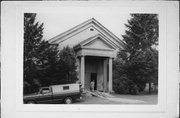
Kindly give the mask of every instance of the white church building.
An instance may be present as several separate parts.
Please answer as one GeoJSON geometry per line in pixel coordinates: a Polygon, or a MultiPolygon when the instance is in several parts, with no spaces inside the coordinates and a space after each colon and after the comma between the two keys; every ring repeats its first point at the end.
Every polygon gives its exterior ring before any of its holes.
{"type": "Polygon", "coordinates": [[[96,20],[92,18],[72,28],[65,32],[60,34],[49,40],[49,43],[54,44],[58,44],[60,51],[64,46],[68,46],[74,49],[77,56],[78,73],[81,84],[84,89],[89,90],[90,88],[90,83],[93,79],[95,82],[95,90],[97,90],[107,92],[112,92],[113,85],[112,82],[112,62],[113,58],[116,58],[117,52],[120,50],[124,50],[125,46],[125,44],[116,36],[96,20]]]}

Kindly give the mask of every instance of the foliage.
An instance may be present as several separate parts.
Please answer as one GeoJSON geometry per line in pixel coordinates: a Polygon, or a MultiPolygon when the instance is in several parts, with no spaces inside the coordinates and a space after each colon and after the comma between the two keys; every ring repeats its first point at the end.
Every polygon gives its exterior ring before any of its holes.
{"type": "Polygon", "coordinates": [[[32,13],[25,13],[24,16],[24,93],[31,93],[37,91],[40,86],[48,86],[54,84],[58,84],[71,83],[75,81],[77,77],[71,77],[76,75],[75,71],[76,69],[75,62],[76,58],[72,48],[67,47],[65,48],[61,51],[58,50],[58,45],[52,45],[43,39],[43,23],[39,25],[39,22],[36,22],[36,14],[32,13]]]}
{"type": "Polygon", "coordinates": [[[126,75],[123,75],[118,78],[114,79],[113,88],[116,93],[123,94],[129,94],[129,93],[133,94],[137,94],[138,92],[138,87],[136,86],[137,85],[132,82],[134,81],[129,80],[126,75]]]}
{"type": "MultiPolygon", "coordinates": [[[[121,80],[124,75],[126,76],[126,80],[125,78],[123,82],[119,81],[119,83],[123,84],[125,87],[125,82],[127,86],[131,86],[131,90],[129,89],[128,88],[128,93],[135,94],[144,90],[146,83],[151,82],[158,84],[158,52],[156,48],[158,44],[158,19],[157,14],[132,14],[130,20],[128,20],[128,24],[125,24],[127,28],[126,33],[123,37],[124,42],[127,44],[126,50],[122,51],[120,50],[118,54],[117,58],[114,62],[114,81],[118,81],[115,79],[117,79],[121,80]]],[[[120,93],[127,93],[127,89],[126,91],[120,93]]]]}
{"type": "Polygon", "coordinates": [[[43,36],[43,24],[38,25],[40,24],[37,21],[35,24],[35,20],[36,14],[26,13],[24,15],[24,91],[25,93],[29,93],[30,91],[34,91],[42,84],[40,84],[38,79],[37,78],[38,70],[39,66],[36,65],[41,65],[42,62],[41,61],[39,57],[39,52],[40,53],[39,45],[41,45],[41,40],[43,36]]]}
{"type": "Polygon", "coordinates": [[[76,63],[76,57],[75,53],[73,49],[67,46],[68,47],[65,47],[60,51],[59,56],[59,62],[58,67],[61,68],[61,72],[62,72],[61,76],[62,76],[66,79],[65,83],[72,83],[76,82],[77,78],[77,74],[76,69],[77,68],[76,63]]]}

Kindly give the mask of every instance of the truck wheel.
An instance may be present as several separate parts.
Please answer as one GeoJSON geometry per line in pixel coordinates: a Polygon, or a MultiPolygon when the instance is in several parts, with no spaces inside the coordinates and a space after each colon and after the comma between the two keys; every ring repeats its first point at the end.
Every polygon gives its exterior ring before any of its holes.
{"type": "Polygon", "coordinates": [[[66,104],[71,104],[72,102],[72,98],[68,97],[67,98],[66,97],[64,101],[65,103],[66,104]]]}
{"type": "Polygon", "coordinates": [[[35,102],[33,101],[28,101],[27,104],[35,104],[35,102]]]}

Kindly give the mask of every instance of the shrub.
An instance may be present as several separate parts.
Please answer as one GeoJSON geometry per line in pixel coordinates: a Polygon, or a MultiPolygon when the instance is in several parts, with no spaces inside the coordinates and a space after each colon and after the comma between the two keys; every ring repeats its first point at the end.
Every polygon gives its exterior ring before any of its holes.
{"type": "Polygon", "coordinates": [[[115,93],[122,94],[138,94],[139,92],[139,88],[133,81],[128,79],[126,75],[123,75],[119,78],[117,78],[113,80],[113,89],[115,93]]]}
{"type": "Polygon", "coordinates": [[[122,94],[128,94],[129,92],[129,90],[128,85],[129,81],[126,76],[122,76],[119,78],[117,78],[113,80],[113,89],[115,93],[122,94]]]}

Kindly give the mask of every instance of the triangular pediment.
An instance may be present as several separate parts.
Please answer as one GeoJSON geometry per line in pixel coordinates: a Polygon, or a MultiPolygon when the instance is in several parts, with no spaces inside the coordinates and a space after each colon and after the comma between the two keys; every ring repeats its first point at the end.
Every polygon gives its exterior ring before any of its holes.
{"type": "Polygon", "coordinates": [[[85,47],[92,48],[97,49],[95,48],[100,49],[113,49],[113,47],[100,38],[98,38],[93,41],[83,46],[85,47]]]}
{"type": "Polygon", "coordinates": [[[63,33],[54,37],[48,41],[52,44],[60,44],[60,46],[67,45],[69,45],[73,47],[81,42],[82,42],[87,39],[95,36],[100,34],[101,35],[106,38],[103,38],[96,41],[90,45],[89,46],[89,47],[101,45],[102,47],[100,48],[107,48],[112,47],[117,49],[119,48],[123,49],[125,48],[125,44],[117,37],[115,35],[102,25],[96,20],[94,18],[90,19],[81,24],[78,25],[63,33]],[[108,43],[105,41],[108,40],[108,43]],[[112,45],[109,45],[110,44],[112,45]]]}
{"type": "Polygon", "coordinates": [[[111,50],[115,50],[117,48],[111,44],[108,40],[109,39],[107,39],[101,35],[99,33],[98,35],[91,37],[79,43],[78,45],[74,46],[75,49],[82,48],[97,49],[103,49],[107,50],[107,49],[111,50]]]}

